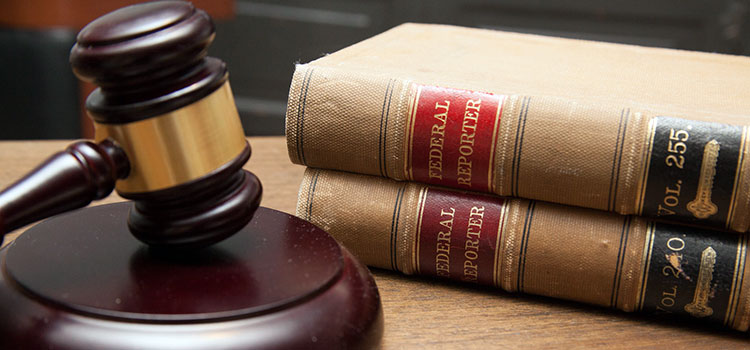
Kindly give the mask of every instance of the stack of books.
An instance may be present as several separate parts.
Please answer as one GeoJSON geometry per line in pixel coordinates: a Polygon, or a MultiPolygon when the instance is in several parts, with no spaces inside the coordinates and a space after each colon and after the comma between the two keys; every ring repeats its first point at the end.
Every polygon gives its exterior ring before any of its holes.
{"type": "Polygon", "coordinates": [[[676,314],[716,322],[745,332],[750,325],[750,283],[746,286],[747,234],[750,223],[750,162],[746,162],[750,100],[750,58],[555,38],[437,25],[406,24],[297,68],[290,87],[286,126],[288,150],[292,162],[308,166],[300,187],[297,215],[325,229],[368,266],[494,286],[504,290],[548,296],[630,311],[676,314]]]}

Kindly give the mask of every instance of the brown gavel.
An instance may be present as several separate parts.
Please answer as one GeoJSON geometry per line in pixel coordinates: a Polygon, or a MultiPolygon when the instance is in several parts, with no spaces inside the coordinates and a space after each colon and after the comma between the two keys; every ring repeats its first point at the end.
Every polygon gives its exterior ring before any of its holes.
{"type": "Polygon", "coordinates": [[[34,226],[0,251],[0,349],[160,349],[178,347],[182,349],[297,349],[376,348],[383,333],[383,315],[376,284],[366,268],[322,229],[291,215],[259,206],[262,189],[258,178],[241,168],[251,153],[236,110],[223,61],[205,56],[215,29],[207,14],[182,1],[146,2],[116,10],[90,23],[79,34],[69,57],[76,75],[99,86],[87,99],[87,109],[96,126],[96,141],[76,142],[0,194],[0,234],[39,219],[86,205],[92,200],[106,197],[114,189],[135,203],[115,203],[57,216],[34,226]]]}
{"type": "Polygon", "coordinates": [[[251,155],[232,96],[225,64],[216,58],[207,57],[207,49],[214,37],[214,25],[207,14],[188,3],[176,1],[167,1],[139,5],[128,11],[101,17],[82,29],[70,54],[70,60],[76,76],[99,86],[87,99],[86,107],[95,124],[96,142],[82,141],[53,156],[31,173],[0,193],[0,235],[37,220],[87,205],[93,200],[104,198],[115,188],[121,196],[135,201],[128,218],[129,230],[140,240],[152,246],[192,247],[209,245],[230,236],[249,222],[260,201],[262,189],[258,178],[241,168],[251,155]]]}

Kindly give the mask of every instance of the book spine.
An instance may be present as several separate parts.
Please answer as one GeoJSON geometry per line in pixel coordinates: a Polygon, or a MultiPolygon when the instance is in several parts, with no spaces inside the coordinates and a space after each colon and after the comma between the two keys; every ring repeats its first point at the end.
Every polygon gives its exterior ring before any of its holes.
{"type": "Polygon", "coordinates": [[[520,199],[510,199],[382,178],[324,170],[307,169],[300,188],[297,215],[323,228],[369,266],[492,286],[511,292],[522,292],[582,302],[627,311],[682,315],[723,324],[745,332],[750,322],[750,287],[745,285],[750,269],[746,269],[748,235],[716,232],[700,228],[679,226],[601,211],[520,199]]]}
{"type": "Polygon", "coordinates": [[[505,95],[454,88],[463,86],[455,82],[429,82],[424,84],[382,75],[314,65],[299,65],[296,70],[290,90],[286,124],[288,152],[293,162],[311,167],[346,171],[455,188],[652,217],[744,232],[750,225],[750,164],[745,161],[748,147],[748,127],[713,122],[698,114],[678,117],[666,116],[643,107],[620,106],[583,99],[579,101],[547,96],[505,95]]]}

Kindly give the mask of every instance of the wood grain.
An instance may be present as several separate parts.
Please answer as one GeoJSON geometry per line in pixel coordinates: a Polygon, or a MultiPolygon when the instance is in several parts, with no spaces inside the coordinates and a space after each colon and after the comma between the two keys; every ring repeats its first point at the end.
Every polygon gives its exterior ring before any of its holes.
{"type": "MultiPolygon", "coordinates": [[[[381,294],[385,317],[384,349],[486,349],[537,348],[566,349],[572,348],[673,349],[738,348],[750,347],[747,336],[739,332],[678,320],[667,320],[534,296],[509,294],[498,290],[405,276],[388,271],[373,270],[381,294]]],[[[304,169],[289,162],[284,137],[254,137],[249,139],[254,152],[246,167],[260,178],[264,187],[264,197],[261,205],[290,213],[294,212],[299,183],[304,169]]],[[[5,187],[51,154],[64,148],[70,141],[0,141],[0,187],[5,187]]],[[[100,203],[122,201],[118,196],[112,195],[100,203]]]]}

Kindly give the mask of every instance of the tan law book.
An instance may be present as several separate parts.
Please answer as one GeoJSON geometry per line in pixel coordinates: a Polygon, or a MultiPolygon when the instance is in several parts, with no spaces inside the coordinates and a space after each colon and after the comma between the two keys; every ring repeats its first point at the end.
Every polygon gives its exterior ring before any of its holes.
{"type": "Polygon", "coordinates": [[[717,323],[746,332],[750,323],[750,289],[747,285],[750,269],[746,269],[748,235],[650,221],[640,217],[520,199],[510,199],[370,176],[308,168],[303,178],[298,198],[297,215],[323,228],[367,265],[398,271],[408,275],[417,274],[493,286],[509,292],[521,292],[570,300],[628,311],[662,314],[669,313],[717,323]]]}
{"type": "Polygon", "coordinates": [[[286,119],[287,146],[292,162],[318,168],[333,169],[497,194],[632,214],[651,216],[745,232],[750,226],[750,163],[745,161],[748,152],[747,129],[750,106],[750,58],[734,56],[594,42],[439,25],[406,24],[297,68],[290,89],[286,119]]]}

